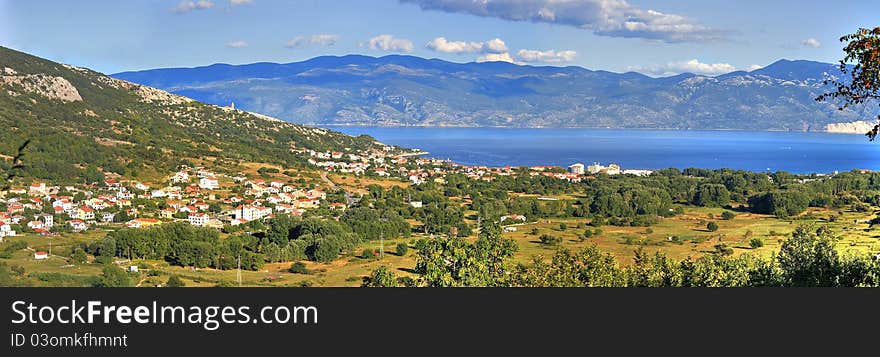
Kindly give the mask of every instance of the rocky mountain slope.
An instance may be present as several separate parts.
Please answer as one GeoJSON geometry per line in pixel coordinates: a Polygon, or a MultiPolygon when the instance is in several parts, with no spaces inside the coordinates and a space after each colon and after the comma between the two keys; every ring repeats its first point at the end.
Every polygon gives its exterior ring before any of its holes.
{"type": "Polygon", "coordinates": [[[56,63],[0,46],[0,167],[0,171],[10,165],[9,160],[25,140],[31,140],[25,152],[25,176],[63,181],[79,180],[95,173],[114,173],[132,176],[166,173],[183,160],[208,158],[220,162],[264,162],[296,166],[308,159],[291,149],[350,151],[376,149],[381,145],[368,136],[352,137],[337,132],[294,124],[240,110],[204,104],[192,99],[153,88],[109,77],[87,69],[56,63]]]}

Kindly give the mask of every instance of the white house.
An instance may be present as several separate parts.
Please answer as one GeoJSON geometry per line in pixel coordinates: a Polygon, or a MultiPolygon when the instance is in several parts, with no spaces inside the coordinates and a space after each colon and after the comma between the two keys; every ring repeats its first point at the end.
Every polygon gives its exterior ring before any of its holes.
{"type": "Polygon", "coordinates": [[[87,226],[84,221],[77,219],[72,219],[67,222],[74,231],[82,231],[87,229],[87,226]]]}
{"type": "Polygon", "coordinates": [[[32,230],[40,229],[44,229],[44,224],[42,221],[36,220],[34,220],[27,223],[27,227],[32,230]]]}
{"type": "Polygon", "coordinates": [[[39,182],[35,182],[30,185],[28,193],[29,192],[30,195],[45,195],[47,192],[47,188],[45,183],[39,182]]]}
{"type": "Polygon", "coordinates": [[[653,172],[652,170],[632,169],[622,170],[622,174],[626,174],[638,176],[650,176],[653,172]]]}
{"type": "Polygon", "coordinates": [[[569,172],[576,175],[583,175],[585,172],[585,168],[584,164],[580,163],[576,163],[574,164],[569,166],[569,172]]]}
{"type": "Polygon", "coordinates": [[[272,209],[267,207],[256,206],[250,205],[243,205],[236,208],[234,213],[236,219],[247,221],[251,221],[264,218],[272,213],[272,209]]]}
{"type": "Polygon", "coordinates": [[[600,172],[601,170],[605,169],[605,167],[597,162],[590,165],[587,167],[587,171],[591,174],[596,174],[600,172]]]}
{"type": "Polygon", "coordinates": [[[421,201],[413,201],[409,202],[409,205],[414,208],[422,208],[423,206],[423,202],[421,201]]]}
{"type": "Polygon", "coordinates": [[[207,189],[211,190],[220,188],[219,187],[219,182],[215,177],[209,176],[205,176],[207,177],[202,177],[199,181],[199,187],[203,189],[207,189]]]}
{"type": "Polygon", "coordinates": [[[134,187],[139,190],[144,191],[146,192],[150,190],[150,187],[140,182],[138,182],[134,184],[134,187]]]}
{"type": "Polygon", "coordinates": [[[34,259],[39,260],[44,260],[48,258],[48,253],[43,251],[39,251],[34,253],[34,259]]]}
{"type": "Polygon", "coordinates": [[[0,238],[5,237],[14,236],[16,235],[16,231],[12,230],[11,226],[10,225],[3,222],[0,222],[0,238]]]}
{"type": "Polygon", "coordinates": [[[525,216],[521,215],[513,214],[509,215],[505,215],[500,218],[500,222],[504,222],[506,220],[510,220],[514,221],[518,220],[522,222],[524,222],[527,220],[525,216]]]}
{"type": "Polygon", "coordinates": [[[189,174],[185,171],[180,171],[176,173],[171,177],[171,181],[175,183],[184,183],[189,182],[189,174]]]}
{"type": "Polygon", "coordinates": [[[33,218],[36,220],[39,220],[43,222],[44,227],[49,228],[53,227],[54,225],[54,218],[52,215],[48,214],[39,214],[41,215],[37,215],[33,218]]]}
{"type": "Polygon", "coordinates": [[[205,226],[208,224],[209,217],[208,214],[202,213],[192,213],[188,215],[188,220],[191,225],[200,227],[205,226]]]}

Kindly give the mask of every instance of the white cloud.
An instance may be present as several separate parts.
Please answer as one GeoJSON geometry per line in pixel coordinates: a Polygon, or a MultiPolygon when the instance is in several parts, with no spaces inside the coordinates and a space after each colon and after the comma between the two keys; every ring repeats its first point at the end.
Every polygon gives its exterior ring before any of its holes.
{"type": "Polygon", "coordinates": [[[604,36],[638,38],[668,42],[703,42],[724,39],[725,33],[702,25],[693,20],[680,15],[670,14],[648,9],[642,9],[623,0],[398,0],[403,3],[413,3],[425,10],[434,10],[452,13],[462,13],[485,17],[490,17],[513,21],[525,21],[566,25],[588,30],[598,35],[604,36]]]}
{"type": "Polygon", "coordinates": [[[243,48],[248,46],[248,44],[244,41],[230,41],[232,42],[228,42],[225,44],[227,47],[234,48],[243,48]]]}
{"type": "Polygon", "coordinates": [[[480,63],[487,62],[506,62],[518,64],[510,55],[509,53],[505,52],[503,53],[491,53],[481,56],[476,59],[476,62],[480,63]]]}
{"type": "Polygon", "coordinates": [[[194,10],[200,10],[209,9],[214,7],[214,3],[209,0],[197,0],[199,1],[191,0],[182,0],[174,9],[175,12],[182,13],[188,12],[194,10]]]}
{"type": "Polygon", "coordinates": [[[651,75],[660,76],[666,76],[684,73],[691,73],[705,75],[719,75],[735,71],[736,69],[733,65],[726,63],[703,63],[693,58],[692,60],[679,62],[670,62],[662,65],[640,66],[633,66],[628,68],[629,70],[651,75]]]}
{"type": "Polygon", "coordinates": [[[412,52],[414,47],[412,41],[406,39],[396,38],[391,35],[386,34],[373,37],[365,44],[369,49],[393,52],[412,52]]]}
{"type": "Polygon", "coordinates": [[[809,38],[807,39],[802,41],[801,44],[808,47],[818,48],[822,45],[820,41],[814,38],[809,38]]]}
{"type": "Polygon", "coordinates": [[[558,51],[550,50],[543,51],[535,50],[528,50],[522,49],[517,52],[517,57],[520,61],[527,62],[561,63],[573,62],[577,55],[577,51],[567,50],[558,51]]]}
{"type": "Polygon", "coordinates": [[[309,45],[332,46],[338,43],[340,36],[331,34],[316,34],[309,36],[299,36],[292,39],[288,41],[285,47],[292,48],[301,46],[305,45],[309,45]]]}
{"type": "Polygon", "coordinates": [[[230,4],[234,6],[240,5],[251,4],[253,3],[253,0],[229,0],[230,4]]]}
{"type": "Polygon", "coordinates": [[[749,66],[748,70],[749,72],[757,70],[763,68],[763,66],[755,64],[749,66]]]}
{"type": "Polygon", "coordinates": [[[509,51],[504,41],[498,38],[483,42],[450,41],[443,37],[438,37],[427,43],[426,48],[436,51],[448,53],[460,54],[463,53],[479,53],[483,54],[490,53],[503,53],[509,51]]]}

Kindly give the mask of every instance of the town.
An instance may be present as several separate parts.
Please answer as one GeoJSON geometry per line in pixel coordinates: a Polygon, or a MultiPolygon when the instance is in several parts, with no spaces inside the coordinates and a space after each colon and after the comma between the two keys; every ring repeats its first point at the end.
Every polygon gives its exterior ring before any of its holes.
{"type": "MultiPolygon", "coordinates": [[[[343,212],[358,199],[347,194],[329,200],[327,191],[335,189],[335,184],[324,176],[324,182],[308,184],[279,179],[265,179],[254,175],[217,173],[203,167],[182,166],[177,171],[170,173],[163,182],[149,183],[117,177],[80,185],[54,185],[50,183],[35,181],[0,192],[0,239],[26,233],[50,236],[65,232],[83,232],[96,227],[120,227],[143,229],[171,222],[186,222],[192,226],[209,227],[228,232],[249,222],[270,220],[278,214],[301,216],[308,210],[324,209],[343,212]]],[[[587,166],[577,163],[565,169],[557,166],[507,167],[467,166],[448,161],[420,157],[428,153],[416,150],[401,153],[399,148],[385,146],[380,150],[363,153],[323,152],[295,149],[290,150],[309,157],[308,162],[321,171],[393,180],[398,179],[411,185],[419,185],[429,180],[442,185],[447,174],[462,174],[469,178],[490,181],[499,176],[511,176],[527,172],[531,176],[545,176],[576,183],[598,174],[648,176],[652,170],[624,170],[614,163],[604,167],[597,163],[587,166]]],[[[48,253],[40,251],[34,254],[36,259],[46,259],[48,253]]],[[[420,202],[410,202],[413,207],[420,206],[420,202]]]]}

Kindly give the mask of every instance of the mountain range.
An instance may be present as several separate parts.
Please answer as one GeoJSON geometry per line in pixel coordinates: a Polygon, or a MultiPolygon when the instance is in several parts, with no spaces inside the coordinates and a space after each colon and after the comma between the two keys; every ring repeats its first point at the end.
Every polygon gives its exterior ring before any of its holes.
{"type": "Polygon", "coordinates": [[[289,167],[307,167],[308,155],[300,153],[306,149],[351,152],[385,148],[369,136],[353,137],[330,130],[303,126],[232,108],[215,106],[146,86],[112,78],[88,69],[58,63],[0,46],[0,128],[0,173],[9,171],[14,156],[25,142],[23,176],[63,182],[74,182],[109,174],[120,174],[129,177],[159,178],[175,169],[182,162],[218,167],[233,167],[239,163],[272,163],[289,167]]]}
{"type": "Polygon", "coordinates": [[[216,105],[230,105],[297,123],[330,125],[503,127],[560,127],[825,131],[829,124],[852,122],[871,117],[870,105],[839,111],[834,103],[818,103],[813,98],[830,89],[823,80],[840,75],[839,67],[832,64],[800,60],[782,60],[751,72],[739,71],[716,76],[686,74],[657,78],[634,72],[620,73],[590,70],[580,67],[525,66],[502,62],[464,63],[397,55],[378,57],[349,55],[317,57],[306,61],[283,64],[261,63],[242,65],[216,64],[204,67],[159,69],[118,73],[113,77],[154,87],[216,105]]]}

